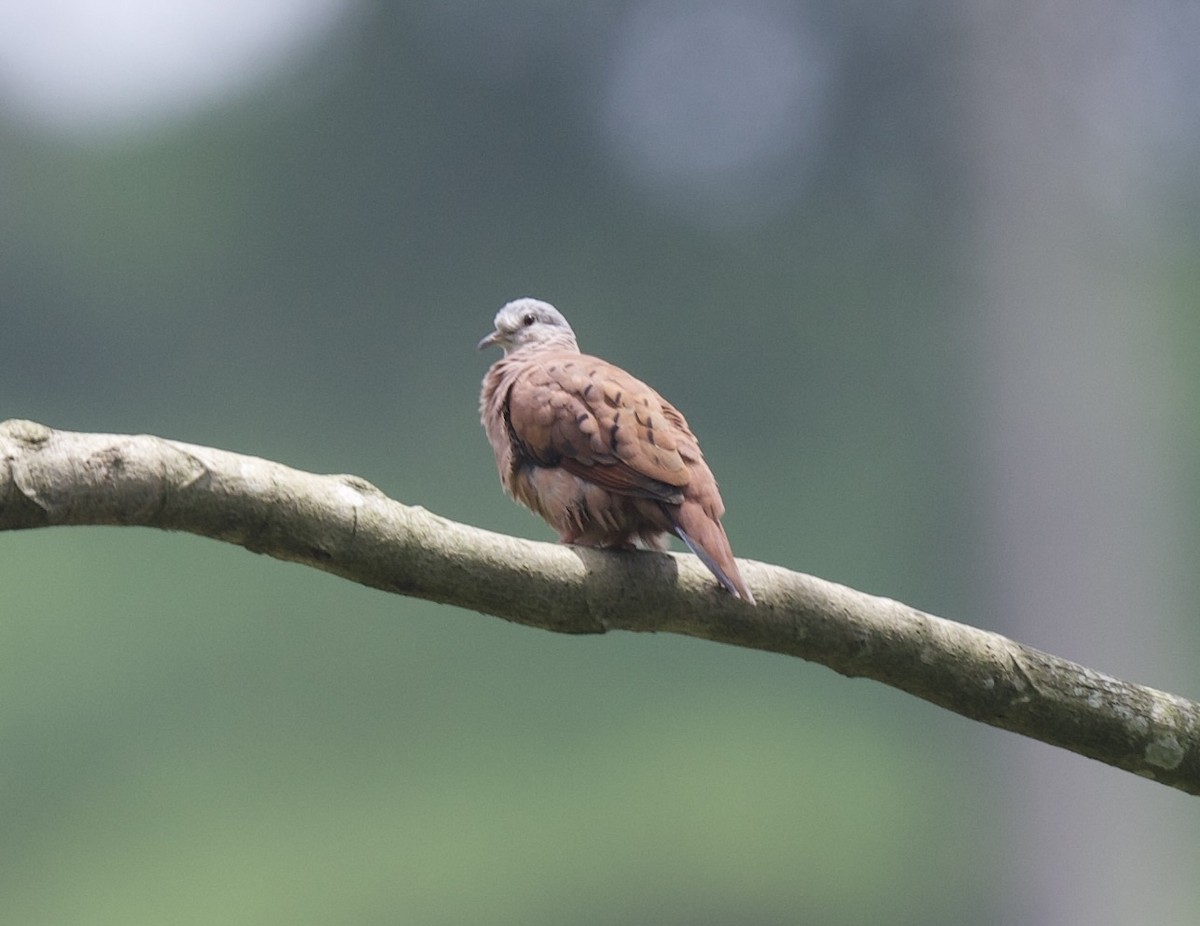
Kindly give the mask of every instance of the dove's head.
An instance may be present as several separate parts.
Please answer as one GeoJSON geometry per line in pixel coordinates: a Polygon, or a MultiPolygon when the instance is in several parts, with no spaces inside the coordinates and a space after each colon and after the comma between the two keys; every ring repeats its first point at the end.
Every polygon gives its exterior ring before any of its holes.
{"type": "Polygon", "coordinates": [[[494,320],[494,330],[479,342],[478,349],[494,346],[501,346],[506,354],[528,346],[578,349],[574,333],[566,319],[551,304],[532,298],[521,298],[510,302],[500,309],[494,320]]]}

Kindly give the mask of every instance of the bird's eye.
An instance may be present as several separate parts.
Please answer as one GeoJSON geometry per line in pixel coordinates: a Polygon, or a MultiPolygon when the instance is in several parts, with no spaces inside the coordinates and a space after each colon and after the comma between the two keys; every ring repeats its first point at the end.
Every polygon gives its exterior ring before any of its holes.
{"type": "Polygon", "coordinates": [[[535,321],[535,316],[531,313],[524,315],[522,321],[523,325],[527,327],[533,325],[535,321]]]}

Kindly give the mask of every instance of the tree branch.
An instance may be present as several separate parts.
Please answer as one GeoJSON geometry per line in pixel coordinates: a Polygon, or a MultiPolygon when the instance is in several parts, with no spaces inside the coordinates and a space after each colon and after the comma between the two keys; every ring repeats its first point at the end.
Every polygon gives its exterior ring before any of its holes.
{"type": "Polygon", "coordinates": [[[0,422],[0,530],[66,525],[133,525],[190,532],[317,568],[374,588],[467,608],[535,627],[566,633],[601,633],[611,630],[675,633],[798,657],[822,664],[846,676],[873,678],[964,716],[1064,748],[1193,794],[1200,794],[1200,703],[1117,679],[991,633],[919,612],[905,605],[774,566],[747,562],[743,569],[760,605],[748,607],[721,591],[694,557],[673,554],[617,553],[521,540],[462,525],[396,502],[358,477],[314,475],[249,456],[153,437],[64,432],[26,421],[0,422]]]}

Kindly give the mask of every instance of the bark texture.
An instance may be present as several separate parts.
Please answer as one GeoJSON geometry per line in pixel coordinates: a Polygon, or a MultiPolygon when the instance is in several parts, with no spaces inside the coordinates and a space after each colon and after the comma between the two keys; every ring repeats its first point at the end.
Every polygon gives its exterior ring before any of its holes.
{"type": "Polygon", "coordinates": [[[1066,749],[1192,794],[1200,794],[1200,703],[1112,677],[986,631],[927,614],[902,604],[779,567],[745,561],[741,565],[759,600],[755,608],[722,592],[696,557],[643,552],[621,553],[527,541],[473,528],[394,501],[357,476],[310,474],[262,459],[145,435],[94,434],[59,431],[28,421],[0,422],[0,531],[63,525],[129,525],[190,532],[319,569],[382,590],[463,607],[535,627],[565,633],[669,632],[804,658],[848,676],[876,679],[964,716],[1066,749]]]}

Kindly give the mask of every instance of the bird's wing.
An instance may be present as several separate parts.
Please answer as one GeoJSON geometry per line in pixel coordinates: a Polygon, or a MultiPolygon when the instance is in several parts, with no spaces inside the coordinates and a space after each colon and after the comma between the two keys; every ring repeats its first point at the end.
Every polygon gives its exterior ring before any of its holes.
{"type": "Polygon", "coordinates": [[[597,358],[571,352],[557,353],[540,352],[514,380],[508,395],[506,414],[511,437],[522,454],[541,466],[559,466],[581,478],[620,494],[652,498],[678,505],[691,476],[689,463],[701,459],[699,448],[682,415],[651,388],[619,368],[597,358]]]}

